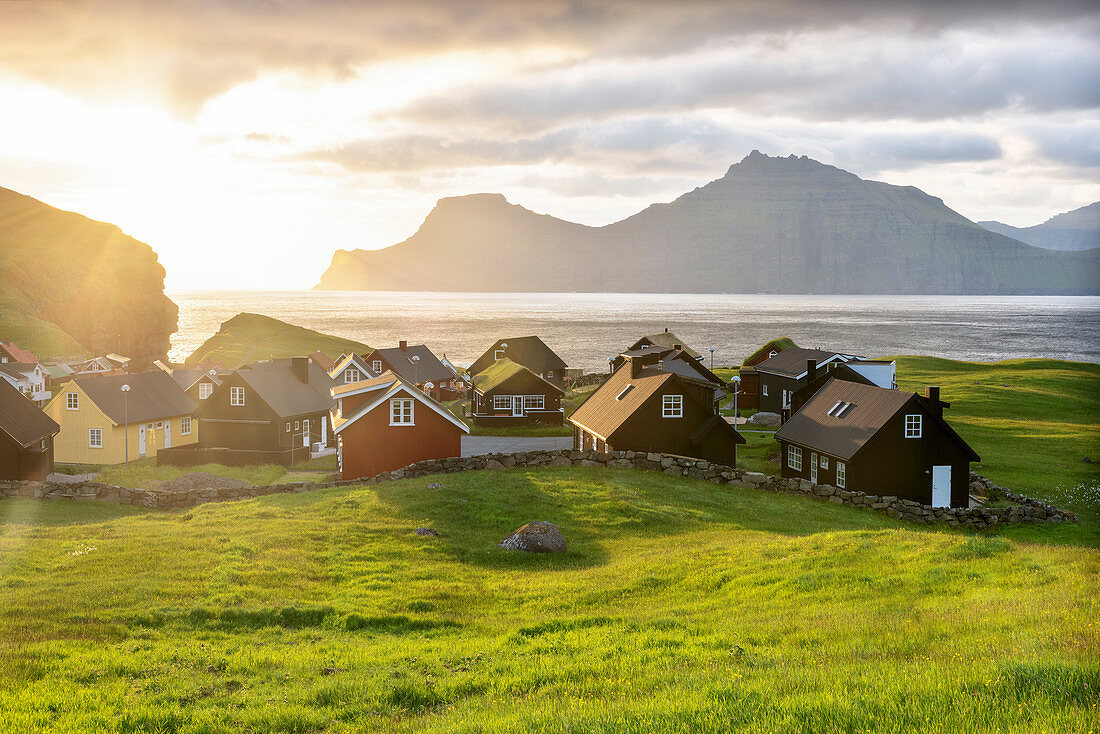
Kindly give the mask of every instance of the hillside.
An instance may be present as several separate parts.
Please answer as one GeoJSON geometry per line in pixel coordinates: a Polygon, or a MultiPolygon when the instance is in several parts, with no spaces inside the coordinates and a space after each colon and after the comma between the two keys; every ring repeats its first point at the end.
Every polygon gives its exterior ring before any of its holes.
{"type": "Polygon", "coordinates": [[[1098,551],[1009,541],[994,536],[907,526],[879,515],[802,498],[725,488],[657,473],[572,468],[483,472],[284,495],[168,513],[87,503],[0,500],[0,562],[5,580],[0,592],[0,729],[5,731],[340,732],[598,732],[1087,731],[1095,715],[1098,551]],[[536,517],[560,523],[570,546],[563,556],[522,556],[494,547],[513,528],[536,517]],[[433,526],[441,538],[418,537],[412,529],[433,526]]]}
{"type": "Polygon", "coordinates": [[[1020,228],[994,221],[980,221],[980,225],[991,231],[1011,237],[1027,244],[1052,250],[1077,251],[1100,247],[1100,201],[1056,216],[1041,224],[1025,228],[1020,228]]]}
{"type": "Polygon", "coordinates": [[[13,340],[44,358],[49,356],[117,352],[132,357],[139,367],[167,354],[170,336],[177,327],[177,307],[163,292],[165,272],[151,247],[124,234],[118,227],[55,208],[8,189],[0,188],[0,340],[13,340]]]}
{"type": "Polygon", "coordinates": [[[346,351],[369,352],[371,347],[355,341],[325,334],[287,323],[271,317],[252,313],[241,313],[222,323],[217,333],[208,339],[185,360],[186,366],[192,367],[205,363],[219,364],[226,368],[234,369],[244,364],[271,359],[305,356],[315,351],[320,351],[334,359],[346,351]]]}
{"type": "Polygon", "coordinates": [[[755,152],[730,168],[725,176],[666,204],[655,204],[622,221],[597,229],[534,213],[491,193],[440,200],[416,234],[401,243],[376,251],[337,251],[318,288],[380,290],[859,293],[998,294],[1100,292],[1100,250],[1081,253],[1055,252],[1029,246],[982,228],[918,189],[863,180],[848,172],[802,157],[774,158],[755,152]],[[409,263],[444,262],[447,268],[409,267],[409,263]]]}

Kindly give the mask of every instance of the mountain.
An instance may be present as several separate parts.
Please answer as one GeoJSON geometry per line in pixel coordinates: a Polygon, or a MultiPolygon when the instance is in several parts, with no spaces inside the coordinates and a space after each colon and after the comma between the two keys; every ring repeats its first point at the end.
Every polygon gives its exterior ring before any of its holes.
{"type": "Polygon", "coordinates": [[[177,328],[177,306],[163,294],[165,271],[151,247],[123,233],[117,226],[58,209],[11,190],[0,188],[0,340],[13,340],[42,358],[61,355],[119,353],[130,356],[139,367],[166,355],[170,336],[177,328]]]}
{"type": "Polygon", "coordinates": [[[334,359],[347,350],[363,354],[372,350],[367,345],[351,340],[325,334],[284,322],[269,316],[251,313],[240,313],[221,324],[218,332],[207,340],[186,359],[185,365],[191,368],[203,363],[215,363],[234,370],[244,364],[265,360],[308,355],[319,350],[334,359]]]}
{"type": "Polygon", "coordinates": [[[1100,247],[1100,201],[1075,210],[1054,216],[1041,224],[1025,228],[1020,228],[994,221],[982,221],[977,223],[987,229],[1011,237],[1027,244],[1051,250],[1078,251],[1100,247]]]}
{"type": "Polygon", "coordinates": [[[493,193],[441,199],[412,238],[378,251],[337,251],[317,288],[339,290],[713,292],[960,294],[1089,293],[1100,290],[1100,252],[1062,253],[1032,247],[984,229],[918,189],[864,180],[843,170],[803,157],[770,157],[754,151],[719,179],[665,204],[655,204],[626,219],[603,227],[590,227],[531,212],[493,193]]]}

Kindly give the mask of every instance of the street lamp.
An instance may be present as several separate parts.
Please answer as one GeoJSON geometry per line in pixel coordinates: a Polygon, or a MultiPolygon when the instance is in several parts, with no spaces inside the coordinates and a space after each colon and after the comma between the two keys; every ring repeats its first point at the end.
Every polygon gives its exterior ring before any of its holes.
{"type": "Polygon", "coordinates": [[[418,363],[420,359],[419,355],[415,355],[410,358],[410,360],[414,366],[414,382],[419,388],[418,371],[418,363]]]}
{"type": "MultiPolygon", "coordinates": [[[[738,397],[741,379],[740,376],[734,376],[730,382],[734,389],[734,430],[737,431],[738,419],[738,397]]],[[[734,468],[736,468],[736,455],[735,453],[734,464],[734,468]]]]}
{"type": "Polygon", "coordinates": [[[128,467],[128,400],[127,402],[128,393],[131,389],[128,384],[123,384],[120,389],[123,395],[124,405],[124,447],[125,463],[128,467]]]}
{"type": "Polygon", "coordinates": [[[710,369],[713,371],[714,366],[713,361],[714,352],[717,351],[712,347],[709,349],[710,353],[710,369]]]}

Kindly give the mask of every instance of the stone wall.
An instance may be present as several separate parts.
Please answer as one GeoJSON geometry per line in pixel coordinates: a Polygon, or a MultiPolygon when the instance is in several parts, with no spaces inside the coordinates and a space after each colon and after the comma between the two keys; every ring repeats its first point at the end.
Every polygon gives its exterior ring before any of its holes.
{"type": "Polygon", "coordinates": [[[556,450],[498,454],[424,461],[370,478],[320,483],[299,483],[233,488],[201,488],[175,492],[125,488],[91,482],[67,483],[0,481],[0,496],[55,500],[97,500],[162,509],[191,507],[208,502],[233,501],[273,494],[309,491],[328,487],[377,484],[381,482],[445,473],[520,467],[571,466],[601,466],[611,468],[656,471],[737,487],[750,487],[773,492],[800,495],[819,500],[877,511],[894,518],[921,523],[942,522],[946,524],[984,528],[1013,523],[1049,523],[1078,522],[1075,515],[1039,501],[1012,493],[975,474],[971,474],[971,491],[989,494],[998,492],[1013,505],[1008,507],[934,508],[894,496],[866,494],[813,483],[807,480],[790,479],[737,469],[696,459],[644,452],[601,452],[572,450],[556,450]]]}

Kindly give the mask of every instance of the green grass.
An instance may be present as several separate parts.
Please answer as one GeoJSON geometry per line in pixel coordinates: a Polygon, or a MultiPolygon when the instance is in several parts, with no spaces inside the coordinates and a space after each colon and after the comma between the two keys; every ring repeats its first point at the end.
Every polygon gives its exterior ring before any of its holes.
{"type": "Polygon", "coordinates": [[[106,484],[132,488],[155,489],[162,483],[192,472],[202,472],[243,481],[255,486],[292,482],[320,482],[329,481],[335,468],[335,457],[323,457],[296,466],[291,469],[277,465],[231,467],[215,464],[209,464],[190,467],[157,466],[155,458],[145,458],[125,464],[115,465],[100,468],[96,481],[106,484]]]}
{"type": "Polygon", "coordinates": [[[1087,732],[1095,728],[1100,677],[1100,550],[1006,540],[996,535],[904,525],[877,514],[801,498],[717,486],[662,474],[579,468],[480,472],[206,505],[179,513],[85,504],[0,501],[0,732],[412,732],[899,732],[922,731],[1087,732]],[[560,523],[570,545],[567,555],[530,557],[494,547],[507,532],[533,518],[560,523]],[[443,537],[422,539],[410,531],[420,525],[434,526],[443,537]]]}
{"type": "Polygon", "coordinates": [[[352,351],[363,354],[371,351],[370,347],[356,341],[328,335],[262,315],[242,312],[222,324],[218,331],[185,359],[188,367],[208,362],[219,363],[231,369],[258,361],[308,355],[315,351],[321,351],[334,360],[343,352],[352,351]]]}

